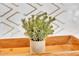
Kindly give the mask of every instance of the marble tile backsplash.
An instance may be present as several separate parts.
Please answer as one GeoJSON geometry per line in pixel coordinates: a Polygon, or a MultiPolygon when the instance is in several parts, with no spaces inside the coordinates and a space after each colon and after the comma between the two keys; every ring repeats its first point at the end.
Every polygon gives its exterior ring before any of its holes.
{"type": "Polygon", "coordinates": [[[24,33],[24,30],[21,26],[21,19],[27,17],[28,17],[33,14],[39,14],[37,13],[47,12],[49,15],[54,16],[55,16],[57,20],[53,23],[55,31],[53,35],[74,35],[78,37],[79,35],[79,3],[16,3],[18,4],[14,3],[0,3],[0,38],[9,37],[25,37],[23,33],[24,33]]]}

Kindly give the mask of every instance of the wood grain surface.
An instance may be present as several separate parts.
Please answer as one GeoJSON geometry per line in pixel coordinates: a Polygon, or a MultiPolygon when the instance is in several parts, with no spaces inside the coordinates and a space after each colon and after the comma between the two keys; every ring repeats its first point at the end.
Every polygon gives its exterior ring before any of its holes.
{"type": "Polygon", "coordinates": [[[28,38],[8,38],[0,39],[0,56],[79,56],[79,39],[73,36],[69,35],[70,36],[55,36],[47,37],[46,40],[46,49],[44,53],[39,54],[35,54],[30,52],[30,39],[28,38]]]}

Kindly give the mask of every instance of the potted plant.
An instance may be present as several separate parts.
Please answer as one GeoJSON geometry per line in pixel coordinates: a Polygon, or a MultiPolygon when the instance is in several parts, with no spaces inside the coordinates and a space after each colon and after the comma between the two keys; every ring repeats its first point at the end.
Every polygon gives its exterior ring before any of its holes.
{"type": "Polygon", "coordinates": [[[26,18],[22,20],[22,26],[25,30],[25,35],[27,35],[31,38],[30,43],[31,50],[36,53],[40,53],[45,51],[45,37],[48,35],[53,33],[54,32],[52,23],[55,19],[55,17],[47,16],[49,15],[45,12],[46,13],[43,13],[39,15],[32,15],[30,18],[26,19],[26,18]]]}

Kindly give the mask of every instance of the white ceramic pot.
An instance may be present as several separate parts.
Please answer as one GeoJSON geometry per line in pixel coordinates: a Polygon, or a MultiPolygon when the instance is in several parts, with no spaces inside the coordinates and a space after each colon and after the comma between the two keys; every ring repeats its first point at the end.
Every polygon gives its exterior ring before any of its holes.
{"type": "Polygon", "coordinates": [[[45,40],[41,41],[30,41],[30,46],[32,54],[33,53],[41,53],[45,52],[45,40]]]}

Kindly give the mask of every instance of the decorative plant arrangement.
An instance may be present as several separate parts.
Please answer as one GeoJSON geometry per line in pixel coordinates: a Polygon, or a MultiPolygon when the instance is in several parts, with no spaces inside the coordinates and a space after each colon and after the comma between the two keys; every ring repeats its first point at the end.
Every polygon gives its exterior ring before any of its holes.
{"type": "Polygon", "coordinates": [[[55,17],[47,16],[49,15],[45,12],[46,13],[43,13],[39,15],[32,15],[30,18],[26,19],[26,18],[22,20],[22,26],[25,30],[25,35],[28,35],[31,39],[30,45],[32,49],[32,51],[36,53],[40,53],[44,51],[45,49],[45,39],[44,38],[48,35],[53,33],[54,31],[52,23],[55,19],[55,17]]]}

